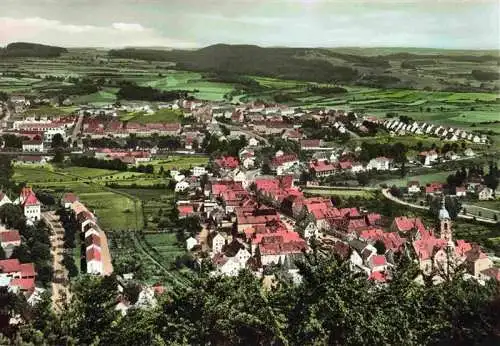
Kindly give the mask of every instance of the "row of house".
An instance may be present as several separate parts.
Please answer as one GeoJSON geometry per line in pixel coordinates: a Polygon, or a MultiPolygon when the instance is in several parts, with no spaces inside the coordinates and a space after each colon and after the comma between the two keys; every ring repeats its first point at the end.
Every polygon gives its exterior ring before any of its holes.
{"type": "Polygon", "coordinates": [[[88,274],[99,275],[110,275],[113,270],[111,263],[111,258],[105,233],[101,229],[98,224],[97,218],[84,204],[80,202],[77,196],[73,193],[65,193],[61,199],[61,206],[73,212],[78,222],[84,243],[84,247],[86,263],[86,270],[88,274]]]}
{"type": "Polygon", "coordinates": [[[402,135],[412,134],[419,135],[426,135],[441,138],[450,141],[466,140],[478,144],[488,144],[488,137],[485,135],[477,135],[458,128],[456,129],[449,127],[445,127],[441,125],[437,125],[417,122],[408,123],[401,121],[398,119],[390,119],[383,122],[383,126],[393,134],[402,135]]]}

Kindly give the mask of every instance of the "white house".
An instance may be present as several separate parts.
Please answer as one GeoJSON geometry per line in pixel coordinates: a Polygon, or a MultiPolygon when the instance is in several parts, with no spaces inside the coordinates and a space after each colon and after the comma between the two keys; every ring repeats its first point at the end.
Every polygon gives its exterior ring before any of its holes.
{"type": "Polygon", "coordinates": [[[207,174],[207,171],[205,167],[201,166],[196,166],[192,168],[192,175],[198,177],[207,174]]]}
{"type": "Polygon", "coordinates": [[[242,164],[244,168],[249,169],[253,168],[255,165],[255,157],[245,157],[247,158],[243,159],[242,164]]]}
{"type": "Polygon", "coordinates": [[[377,158],[370,160],[367,166],[367,170],[373,170],[371,169],[380,170],[389,170],[392,162],[392,159],[391,159],[384,157],[377,157],[377,158]]]}
{"type": "Polygon", "coordinates": [[[245,187],[245,189],[250,185],[250,181],[247,178],[245,173],[244,172],[239,170],[235,170],[233,176],[233,180],[236,182],[241,182],[244,189],[245,187]]]}
{"type": "Polygon", "coordinates": [[[357,162],[353,162],[351,168],[351,172],[354,173],[358,173],[364,171],[364,167],[361,163],[357,162]]]}
{"type": "Polygon", "coordinates": [[[90,247],[86,252],[86,259],[87,273],[90,274],[102,275],[103,273],[103,265],[101,257],[101,250],[96,247],[90,247]]]}
{"type": "Polygon", "coordinates": [[[478,192],[478,199],[481,200],[488,200],[493,199],[493,190],[490,188],[485,186],[481,188],[480,189],[478,192]]]}
{"type": "Polygon", "coordinates": [[[218,268],[218,272],[223,275],[228,276],[236,276],[242,268],[241,265],[235,257],[228,257],[230,258],[225,258],[225,262],[221,265],[218,268]]]}
{"type": "Polygon", "coordinates": [[[307,226],[304,231],[304,237],[307,241],[308,240],[313,237],[317,238],[318,237],[320,233],[316,223],[312,222],[310,222],[307,226]]]}
{"type": "Polygon", "coordinates": [[[195,247],[197,244],[198,246],[198,241],[193,237],[188,237],[190,238],[186,239],[186,247],[188,251],[189,251],[195,247]]]}
{"type": "Polygon", "coordinates": [[[456,190],[455,195],[458,197],[465,197],[467,193],[467,191],[465,187],[461,186],[460,187],[456,187],[456,190]]]}
{"type": "Polygon", "coordinates": [[[473,157],[475,156],[475,152],[470,148],[468,148],[464,151],[464,155],[467,157],[473,157]]]}
{"type": "Polygon", "coordinates": [[[40,140],[35,139],[33,140],[26,140],[22,142],[22,150],[25,152],[43,152],[44,148],[43,144],[43,140],[39,139],[40,140]]]}
{"type": "Polygon", "coordinates": [[[213,254],[217,254],[222,252],[222,249],[226,242],[225,238],[219,233],[218,232],[212,240],[212,250],[213,254]]]}
{"type": "Polygon", "coordinates": [[[259,145],[259,141],[253,137],[248,140],[248,145],[252,147],[258,146],[259,145]]]}
{"type": "Polygon", "coordinates": [[[242,268],[244,268],[245,267],[248,260],[250,259],[251,255],[249,251],[243,248],[240,248],[234,257],[236,258],[242,268]]]}
{"type": "Polygon", "coordinates": [[[187,190],[190,186],[190,184],[186,181],[179,181],[175,186],[175,192],[183,192],[187,190]]]}
{"type": "Polygon", "coordinates": [[[0,207],[6,204],[8,204],[12,203],[12,202],[6,194],[1,191],[0,192],[0,207]]]}
{"type": "Polygon", "coordinates": [[[63,140],[66,140],[66,131],[64,127],[52,127],[54,128],[49,128],[45,131],[44,132],[44,140],[47,142],[51,142],[55,134],[60,134],[63,140]]]}
{"type": "Polygon", "coordinates": [[[28,222],[31,221],[31,222],[41,220],[41,204],[34,193],[31,188],[26,187],[22,189],[20,196],[17,201],[23,208],[25,216],[28,222]]]}
{"type": "Polygon", "coordinates": [[[429,166],[438,159],[438,155],[436,151],[435,150],[431,150],[429,151],[423,152],[419,154],[423,159],[423,163],[425,166],[429,166]]]}
{"type": "Polygon", "coordinates": [[[414,181],[408,183],[408,192],[409,194],[413,194],[420,193],[421,191],[420,185],[419,182],[415,181],[414,181]]]}

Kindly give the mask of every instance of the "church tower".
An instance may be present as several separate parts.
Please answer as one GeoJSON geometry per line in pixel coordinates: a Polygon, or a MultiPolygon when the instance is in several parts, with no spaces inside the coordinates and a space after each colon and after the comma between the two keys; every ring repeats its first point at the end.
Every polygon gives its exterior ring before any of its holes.
{"type": "Polygon", "coordinates": [[[439,212],[440,228],[440,238],[449,241],[453,241],[452,236],[452,222],[448,212],[445,206],[445,199],[443,196],[442,202],[442,206],[439,212]]]}

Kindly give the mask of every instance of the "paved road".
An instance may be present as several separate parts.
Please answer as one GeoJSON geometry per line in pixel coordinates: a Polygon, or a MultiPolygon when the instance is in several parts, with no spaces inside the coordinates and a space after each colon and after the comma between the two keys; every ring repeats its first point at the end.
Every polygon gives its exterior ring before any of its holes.
{"type": "MultiPolygon", "coordinates": [[[[408,206],[412,208],[423,210],[429,210],[429,206],[423,206],[407,202],[400,199],[396,197],[391,194],[389,189],[383,189],[382,192],[385,197],[390,200],[394,202],[399,204],[408,206]]],[[[497,224],[498,222],[491,219],[484,218],[476,216],[460,213],[459,212],[458,217],[459,218],[469,220],[474,220],[485,223],[492,224],[497,224]]]]}
{"type": "Polygon", "coordinates": [[[71,141],[72,143],[76,141],[77,141],[78,137],[79,132],[80,134],[82,123],[83,123],[84,115],[82,114],[80,115],[79,115],[76,123],[73,129],[71,137],[71,141]]]}
{"type": "Polygon", "coordinates": [[[42,215],[43,218],[50,227],[52,231],[50,238],[51,244],[51,253],[53,257],[53,266],[54,274],[52,282],[52,302],[55,309],[60,309],[61,305],[63,302],[64,297],[68,298],[70,297],[68,272],[62,263],[63,258],[64,244],[63,238],[64,236],[64,230],[58,216],[52,211],[48,212],[44,212],[42,215]]]}

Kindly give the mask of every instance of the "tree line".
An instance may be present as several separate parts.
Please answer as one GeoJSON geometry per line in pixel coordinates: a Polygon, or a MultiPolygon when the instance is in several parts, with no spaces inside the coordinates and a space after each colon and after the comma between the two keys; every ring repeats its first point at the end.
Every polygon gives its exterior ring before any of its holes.
{"type": "MultiPolygon", "coordinates": [[[[2,344],[87,345],[408,345],[449,345],[494,344],[499,342],[500,300],[498,284],[491,281],[482,286],[473,280],[463,280],[457,276],[437,285],[426,279],[420,284],[414,280],[421,272],[412,262],[403,257],[391,281],[384,285],[375,286],[365,275],[351,271],[348,262],[332,256],[322,256],[317,248],[295,264],[303,279],[295,284],[290,276],[277,268],[275,285],[263,290],[262,281],[246,270],[235,277],[221,277],[208,275],[208,263],[202,262],[199,276],[193,280],[190,288],[175,287],[159,297],[157,306],[142,308],[131,308],[123,318],[116,309],[118,280],[115,276],[101,277],[82,276],[72,284],[72,300],[58,316],[52,312],[47,298],[34,308],[28,307],[21,297],[16,297],[4,290],[0,290],[0,300],[6,304],[0,311],[3,320],[17,313],[26,319],[26,323],[3,328],[2,344]]],[[[132,301],[137,296],[139,288],[125,285],[123,297],[132,301]]]]}

